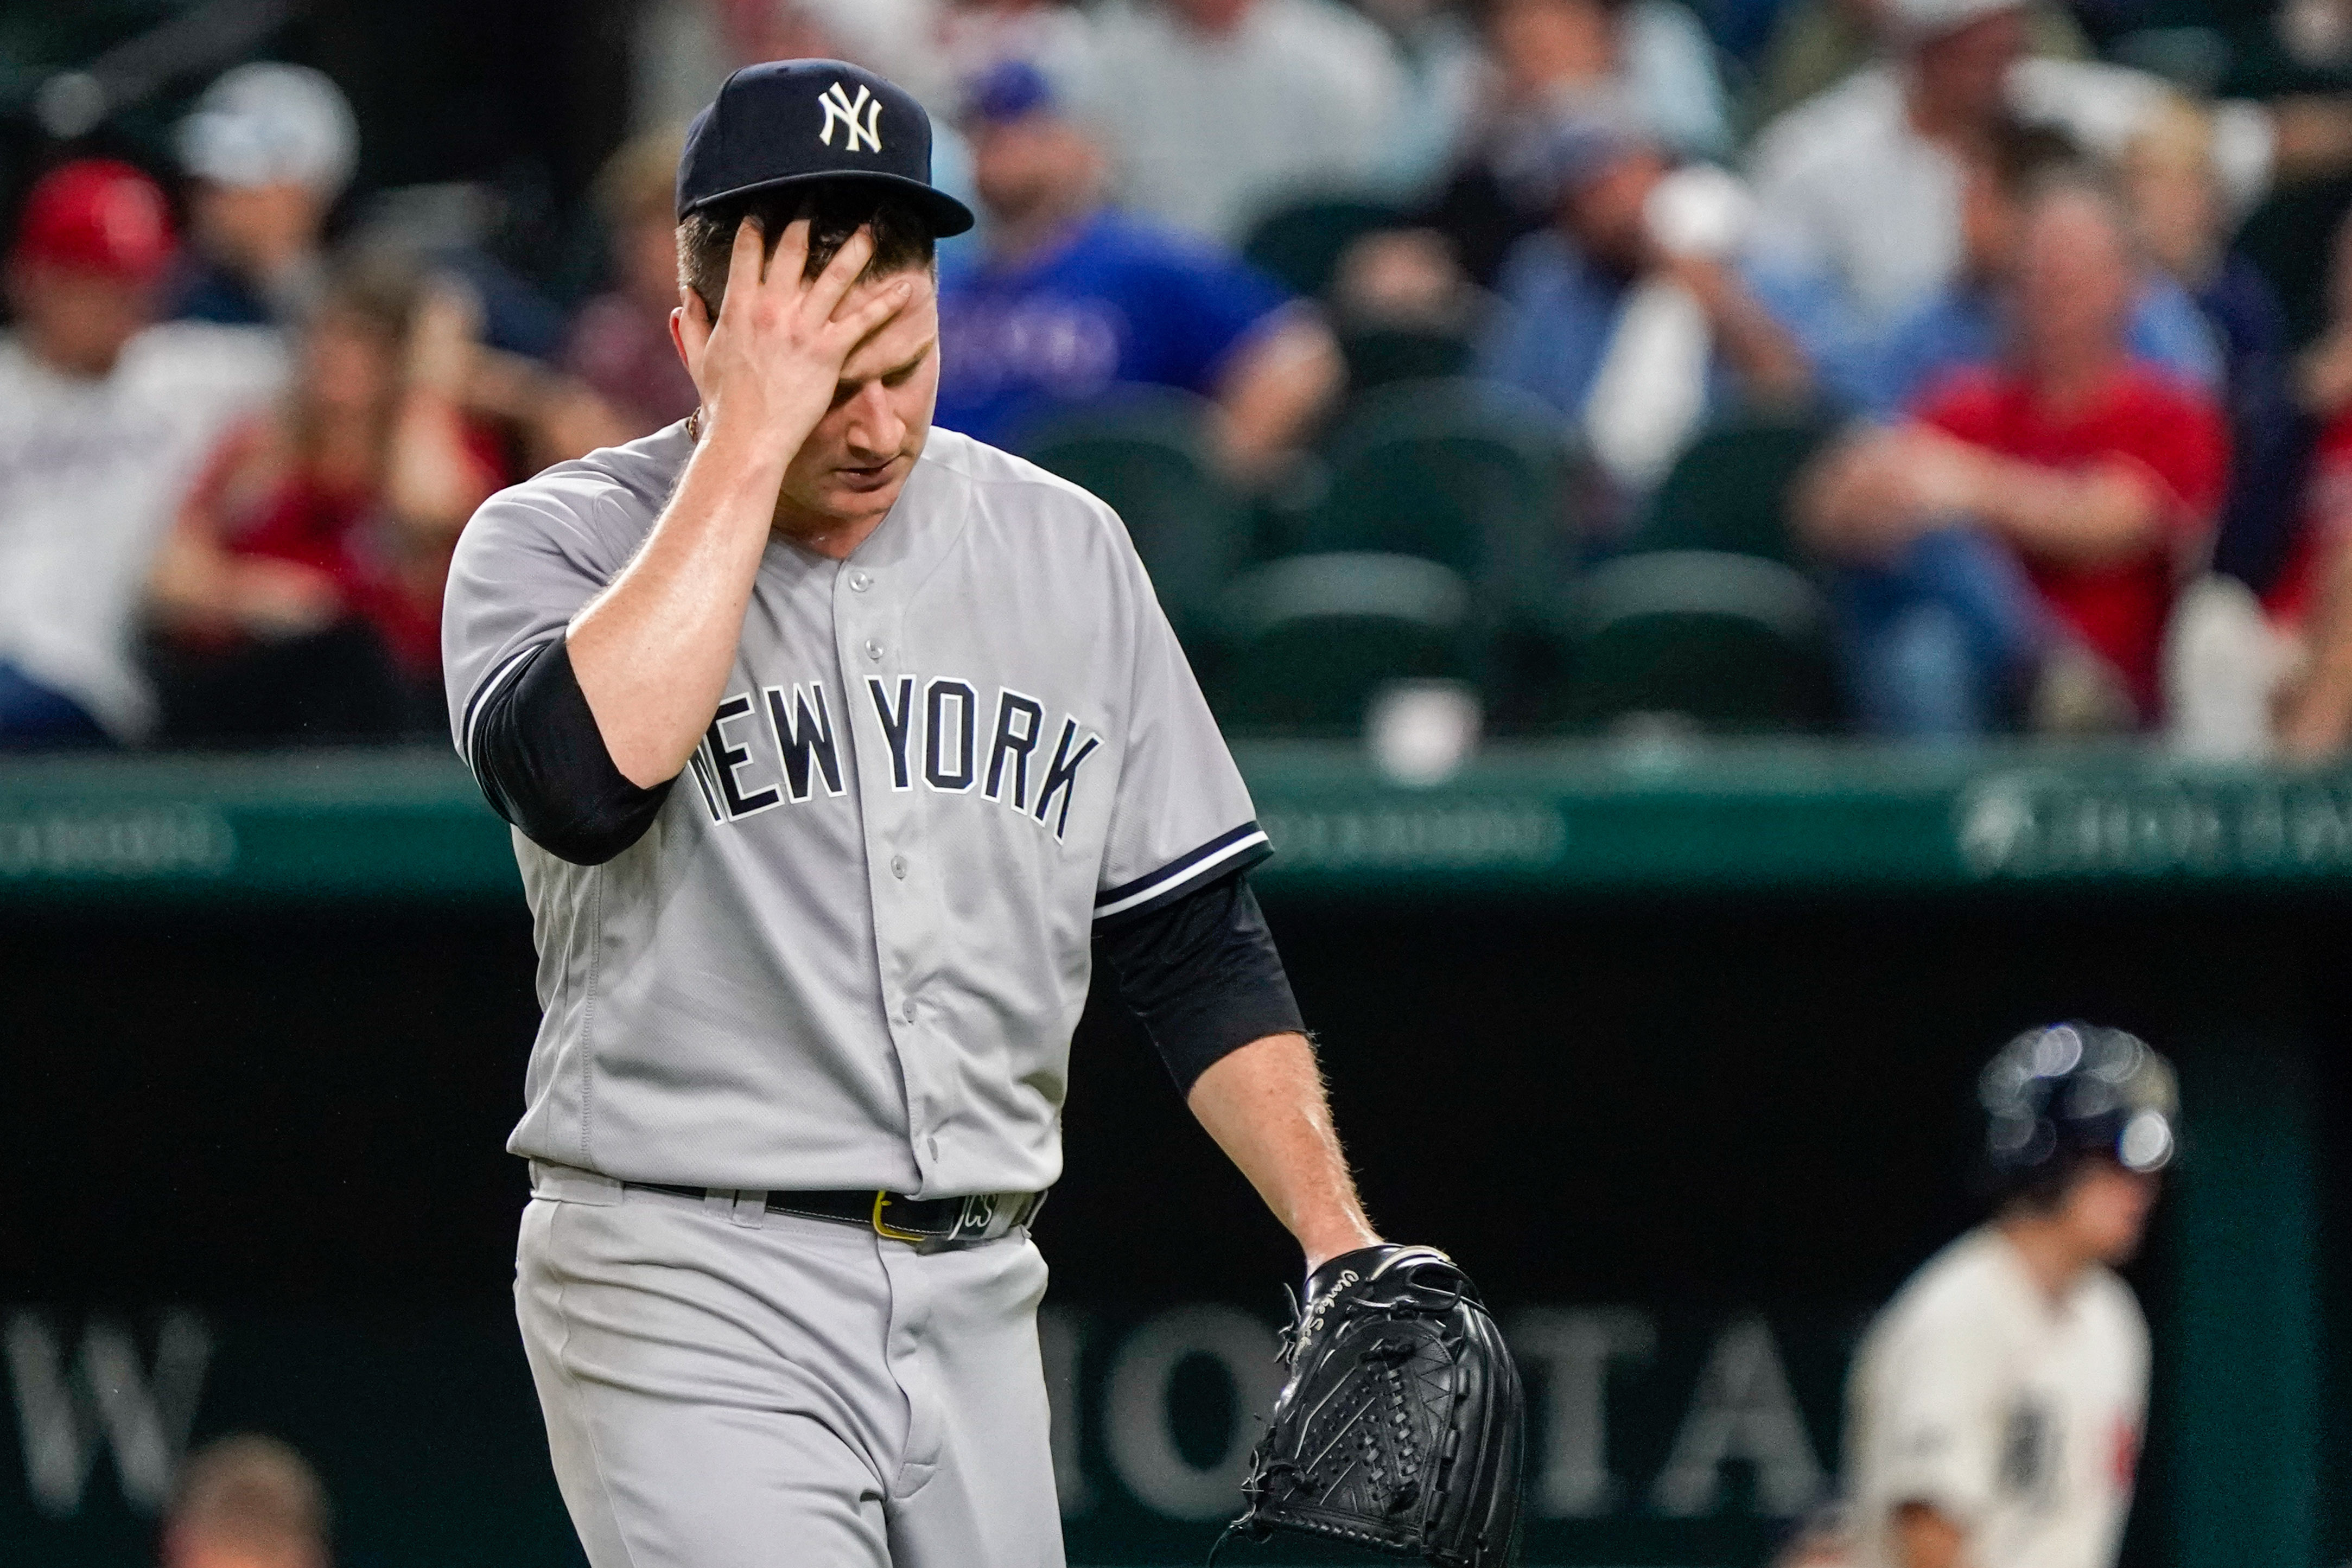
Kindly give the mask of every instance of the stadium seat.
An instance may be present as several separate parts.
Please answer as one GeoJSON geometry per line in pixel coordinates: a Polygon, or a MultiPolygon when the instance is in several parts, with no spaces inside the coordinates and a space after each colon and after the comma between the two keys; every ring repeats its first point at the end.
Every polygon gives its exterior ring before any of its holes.
{"type": "Polygon", "coordinates": [[[1386,204],[1345,198],[1311,198],[1273,208],[1256,222],[1243,247],[1247,259],[1300,295],[1320,298],[1332,283],[1340,258],[1349,246],[1364,235],[1402,224],[1404,216],[1400,209],[1386,204]]]}
{"type": "Polygon", "coordinates": [[[1460,571],[1498,612],[1547,594],[1565,576],[1572,551],[1564,513],[1568,452],[1558,418],[1541,402],[1512,390],[1467,378],[1398,382],[1360,399],[1326,445],[1328,487],[1302,524],[1297,548],[1307,552],[1370,551],[1418,556],[1460,571]]]}
{"type": "Polygon", "coordinates": [[[1432,328],[1375,326],[1352,328],[1340,333],[1340,347],[1346,365],[1349,396],[1356,397],[1396,382],[1466,375],[1474,351],[1468,339],[1462,334],[1432,328]]]}
{"type": "Polygon", "coordinates": [[[1247,555],[1251,515],[1222,476],[1211,453],[1207,404],[1183,392],[1153,389],[1118,398],[1055,422],[1024,444],[1024,455],[1041,466],[1089,490],[1119,512],[1172,622],[1188,639],[1202,632],[1211,603],[1247,555]]]}
{"type": "Polygon", "coordinates": [[[1466,676],[1472,673],[1468,634],[1472,602],[1470,587],[1459,575],[1435,563],[1410,557],[1370,552],[1293,557],[1255,569],[1233,583],[1220,600],[1216,656],[1209,662],[1209,690],[1222,723],[1232,733],[1336,736],[1360,733],[1369,700],[1382,685],[1395,679],[1466,676]]]}
{"type": "Polygon", "coordinates": [[[1796,554],[1787,517],[1788,495],[1801,469],[1822,445],[1831,426],[1815,419],[1738,422],[1703,432],[1678,457],[1651,499],[1632,542],[1632,549],[1724,550],[1791,563],[1796,554]]]}
{"type": "Polygon", "coordinates": [[[1580,581],[1557,628],[1562,674],[1556,685],[1531,705],[1538,721],[1554,727],[1606,728],[1645,716],[1707,731],[1743,733],[1827,730],[1836,718],[1828,607],[1819,589],[1804,575],[1783,563],[1727,552],[1675,549],[1620,557],[1591,568],[1580,581]]]}

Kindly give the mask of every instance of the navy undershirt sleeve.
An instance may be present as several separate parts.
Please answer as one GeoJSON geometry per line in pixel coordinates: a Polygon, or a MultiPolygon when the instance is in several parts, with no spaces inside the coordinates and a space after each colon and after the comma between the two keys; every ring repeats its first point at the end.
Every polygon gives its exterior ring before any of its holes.
{"type": "Polygon", "coordinates": [[[1282,1032],[1305,1032],[1303,1021],[1261,909],[1244,876],[1238,873],[1213,882],[1139,917],[1097,930],[1094,942],[1097,958],[1110,964],[1120,997],[1140,1020],[1181,1092],[1187,1093],[1202,1073],[1223,1056],[1261,1038],[1282,1032]]]}
{"type": "Polygon", "coordinates": [[[567,643],[559,636],[538,651],[486,698],[474,725],[471,762],[482,791],[497,813],[543,849],[572,863],[593,866],[613,859],[642,837],[665,801],[674,779],[646,789],[633,783],[614,765],[569,661],[567,643]]]}

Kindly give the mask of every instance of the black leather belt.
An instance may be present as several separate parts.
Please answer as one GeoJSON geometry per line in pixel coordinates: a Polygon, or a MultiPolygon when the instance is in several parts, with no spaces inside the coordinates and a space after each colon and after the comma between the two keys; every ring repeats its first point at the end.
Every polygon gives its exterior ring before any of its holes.
{"type": "Polygon", "coordinates": [[[774,1190],[761,1195],[666,1184],[626,1182],[624,1189],[657,1192],[700,1201],[715,1192],[725,1197],[762,1197],[765,1211],[837,1222],[869,1228],[886,1239],[913,1243],[993,1239],[1032,1221],[1043,1206],[1046,1193],[985,1194],[919,1200],[885,1190],[774,1190]]]}

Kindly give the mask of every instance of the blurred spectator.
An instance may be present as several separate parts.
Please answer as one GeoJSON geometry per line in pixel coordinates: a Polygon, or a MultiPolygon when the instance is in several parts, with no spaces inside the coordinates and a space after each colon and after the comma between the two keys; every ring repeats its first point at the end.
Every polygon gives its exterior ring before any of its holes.
{"type": "Polygon", "coordinates": [[[1953,277],[1961,259],[1960,200],[1964,159],[1981,153],[1995,127],[2006,120],[2008,74],[2024,45],[2023,26],[2014,4],[1890,0],[1898,9],[1899,36],[1906,47],[1899,65],[1870,67],[1764,129],[1750,155],[1759,195],[1778,238],[1821,258],[1840,277],[1865,319],[1883,324],[1953,277]]]}
{"type": "Polygon", "coordinates": [[[1372,183],[1403,101],[1404,78],[1391,40],[1377,26],[1333,0],[1109,0],[1096,11],[1101,111],[1111,135],[1117,195],[1124,207],[1210,238],[1239,245],[1257,219],[1286,198],[1364,190],[1372,183]]]}
{"type": "Polygon", "coordinates": [[[1544,398],[1577,426],[1592,455],[1622,491],[1637,494],[1654,482],[1711,408],[1733,400],[1784,404],[1807,400],[1816,385],[1814,353],[1832,353],[1841,336],[1827,292],[1752,266],[1745,246],[1750,202],[1736,180],[1707,164],[1675,168],[1668,154],[1624,113],[1592,110],[1566,118],[1551,130],[1529,174],[1551,192],[1555,226],[1519,242],[1503,270],[1502,306],[1482,338],[1479,372],[1544,398]]]}
{"type": "MultiPolygon", "coordinates": [[[[1867,68],[1766,127],[1751,151],[1751,167],[1773,245],[1815,257],[1839,277],[1865,321],[1882,326],[1956,276],[1963,261],[1961,183],[1969,160],[1986,157],[1999,127],[2010,118],[2061,128],[2096,156],[2111,159],[2175,95],[2158,78],[2107,64],[2023,57],[2028,33],[2019,0],[1889,0],[1899,57],[1867,68]]],[[[2336,140],[2352,131],[2340,105],[2229,103],[2215,107],[2212,156],[2238,210],[2258,199],[2273,178],[2329,168],[2352,144],[2336,140]]]]}
{"type": "Polygon", "coordinates": [[[1479,16],[1493,81],[1483,96],[1490,106],[1484,124],[1475,127],[1446,184],[1420,221],[1453,238],[1464,269],[1475,283],[1491,287],[1511,246],[1551,222],[1549,201],[1527,199],[1512,166],[1553,122],[1589,101],[1626,102],[1672,149],[1691,156],[1718,156],[1729,140],[1712,56],[1703,28],[1674,0],[1480,0],[1479,16]]]}
{"type": "MultiPolygon", "coordinates": [[[[1894,29],[1895,0],[1789,0],[1776,17],[1750,102],[1750,123],[1762,123],[1830,89],[1887,51],[1894,29]]],[[[2089,58],[2092,46],[2064,5],[2050,0],[2022,6],[2030,54],[2063,60],[2089,58]]]]}
{"type": "Polygon", "coordinates": [[[812,54],[854,61],[893,80],[921,100],[936,120],[952,116],[958,86],[946,44],[947,0],[770,0],[771,13],[779,17],[796,13],[796,25],[821,29],[829,47],[820,49],[781,50],[772,44],[754,49],[751,58],[782,58],[812,54]]]}
{"type": "Polygon", "coordinates": [[[282,374],[282,360],[269,334],[204,324],[150,325],[173,246],[163,193],[149,177],[122,163],[86,160],[53,169],[30,192],[7,257],[6,288],[16,322],[0,345],[0,747],[136,741],[151,728],[154,706],[133,653],[138,611],[151,558],[205,450],[224,423],[268,396],[282,374]]]}
{"type": "Polygon", "coordinates": [[[1404,72],[1404,91],[1373,179],[1377,186],[1402,202],[1417,203],[1431,195],[1446,177],[1461,152],[1488,84],[1486,57],[1478,34],[1449,0],[1360,0],[1365,13],[1390,34],[1404,72]]]}
{"type": "Polygon", "coordinates": [[[305,334],[294,390],[275,415],[246,424],[223,439],[158,560],[152,587],[155,619],[169,639],[165,685],[170,724],[177,737],[245,740],[389,736],[436,723],[440,606],[451,549],[467,518],[505,478],[498,445],[461,406],[478,353],[471,298],[382,257],[352,264],[333,278],[305,334]]]}
{"type": "Polygon", "coordinates": [[[2013,359],[1996,371],[1965,374],[1931,395],[1908,425],[1860,436],[1826,455],[1800,506],[1810,537],[1828,556],[1853,566],[1843,588],[1860,709],[1871,727],[1897,733],[1948,736],[1986,732],[2016,716],[2015,697],[2037,728],[2074,730],[2126,727],[2155,714],[2160,647],[2181,564],[2202,547],[2224,483],[2227,442],[2217,410],[2180,383],[2131,361],[2125,333],[2140,272],[2121,206],[2096,185],[2079,180],[2052,184],[2033,204],[2021,246],[2013,359]]]}
{"type": "Polygon", "coordinates": [[[324,1490],[312,1468],[288,1444],[264,1436],[242,1435],[214,1441],[191,1457],[184,1467],[162,1531],[161,1568],[330,1568],[330,1510],[324,1490]]]}
{"type": "Polygon", "coordinates": [[[2292,758],[2311,758],[2335,755],[2352,744],[2352,216],[2338,225],[2332,256],[2329,327],[2306,353],[2301,370],[2303,399],[2319,424],[2307,480],[2294,499],[2295,526],[2271,581],[2259,584],[2271,620],[2286,637],[2290,670],[2276,704],[2274,733],[2278,748],[2292,758]]]}
{"type": "Polygon", "coordinates": [[[1094,37],[1089,14],[1065,0],[943,0],[943,13],[938,24],[950,80],[960,83],[971,82],[1007,59],[1030,61],[1056,80],[1089,80],[1094,69],[1094,37]]]}
{"type": "Polygon", "coordinates": [[[2220,346],[2231,439],[2231,477],[2216,541],[2214,567],[2263,594],[2273,589],[2291,545],[2314,426],[2296,399],[2288,324],[2277,294],[2254,263],[2229,247],[2231,217],[2211,157],[2209,116],[2184,101],[2175,101],[2135,137],[2123,162],[2125,185],[2143,241],[2156,263],[2192,294],[2220,346]]]}
{"type": "Polygon", "coordinates": [[[1014,444],[1056,412],[1087,406],[1123,383],[1173,386],[1214,399],[1224,411],[1224,450],[1243,478],[1262,477],[1336,392],[1342,375],[1337,348],[1318,315],[1226,249],[1108,209],[1104,198],[1105,160],[1097,143],[1042,71],[1024,62],[1004,62],[978,82],[970,113],[980,192],[990,220],[982,260],[943,268],[940,296],[942,368],[937,422],[996,444],[1014,444]]]}
{"type": "Polygon", "coordinates": [[[639,134],[612,156],[599,178],[594,194],[609,235],[613,271],[612,287],[583,304],[572,327],[564,357],[565,367],[610,405],[632,438],[686,417],[695,408],[698,396],[670,337],[669,318],[679,298],[674,218],[675,183],[684,135],[673,128],[639,134]]]}
{"type": "Polygon", "coordinates": [[[326,75],[304,66],[257,62],[228,70],[210,87],[178,131],[179,156],[189,177],[193,252],[173,281],[172,313],[177,317],[234,324],[288,327],[300,323],[322,287],[326,267],[322,237],[329,212],[352,178],[357,159],[358,126],[344,95],[326,75]]]}
{"type": "Polygon", "coordinates": [[[1344,329],[1354,328],[1403,329],[1458,340],[1465,343],[1493,302],[1492,297],[1470,285],[1455,261],[1450,243],[1444,235],[1428,228],[1380,229],[1358,238],[1342,253],[1327,293],[1329,308],[1344,329]]]}
{"type": "MultiPolygon", "coordinates": [[[[2080,161],[2075,148],[2058,131],[2005,122],[1995,131],[1987,154],[1966,161],[1962,189],[1963,267],[1957,277],[1899,319],[1880,346],[1871,381],[1871,411],[1884,419],[1898,417],[1955,371],[1990,364],[2000,355],[2020,232],[2032,193],[2040,182],[2080,161]]],[[[2218,396],[2223,388],[2223,366],[2215,333],[2180,281],[2161,266],[2151,267],[2136,298],[2127,330],[2127,342],[2134,358],[2184,379],[2218,396]]]]}

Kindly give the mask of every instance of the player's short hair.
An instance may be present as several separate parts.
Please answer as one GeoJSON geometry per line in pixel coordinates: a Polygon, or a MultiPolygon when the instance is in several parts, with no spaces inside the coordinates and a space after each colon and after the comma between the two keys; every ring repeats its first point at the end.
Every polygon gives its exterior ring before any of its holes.
{"type": "Polygon", "coordinates": [[[2103,1163],[2116,1169],[2115,1162],[2093,1154],[2070,1151],[2027,1171],[1986,1178],[1991,1210],[1996,1218],[2013,1216],[2048,1217],[2062,1209],[2078,1181],[2087,1173],[2103,1163]]]}
{"type": "Polygon", "coordinates": [[[308,1549],[323,1561],[331,1522],[327,1494],[315,1471],[290,1445],[267,1436],[246,1434],[217,1439],[193,1455],[184,1465],[168,1514],[167,1528],[226,1544],[261,1550],[308,1549]]]}
{"type": "Polygon", "coordinates": [[[802,216],[811,220],[810,245],[804,277],[816,277],[861,226],[870,229],[875,251],[859,277],[864,282],[934,264],[936,251],[931,225],[914,204],[876,184],[857,180],[824,181],[809,186],[753,193],[698,208],[677,225],[680,284],[698,296],[715,319],[723,301],[733,242],[740,221],[748,215],[759,222],[767,253],[772,256],[786,226],[802,216]]]}

